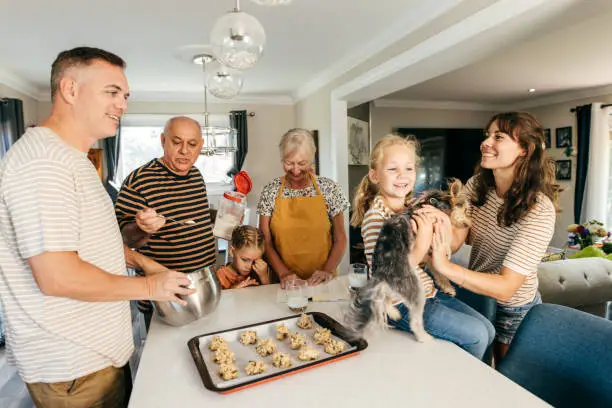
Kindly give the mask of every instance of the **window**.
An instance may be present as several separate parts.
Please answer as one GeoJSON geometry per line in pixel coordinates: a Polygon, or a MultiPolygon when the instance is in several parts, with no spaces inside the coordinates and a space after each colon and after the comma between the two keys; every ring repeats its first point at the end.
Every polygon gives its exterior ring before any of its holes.
{"type": "MultiPolygon", "coordinates": [[[[117,175],[117,182],[121,183],[135,169],[145,164],[154,158],[161,157],[163,153],[160,138],[165,123],[171,116],[161,115],[125,115],[121,128],[121,144],[117,175]]],[[[200,156],[195,164],[202,174],[208,187],[225,186],[231,183],[226,173],[234,166],[235,153],[228,153],[223,155],[207,156],[200,156]]],[[[221,115],[213,115],[209,117],[211,125],[224,126],[229,126],[229,116],[221,115]]],[[[203,123],[203,117],[195,115],[186,115],[203,123]]]]}

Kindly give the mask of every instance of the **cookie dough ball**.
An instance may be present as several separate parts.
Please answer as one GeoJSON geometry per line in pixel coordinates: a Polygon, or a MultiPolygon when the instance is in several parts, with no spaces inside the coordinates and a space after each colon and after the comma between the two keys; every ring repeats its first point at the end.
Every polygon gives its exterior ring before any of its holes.
{"type": "Polygon", "coordinates": [[[233,352],[228,349],[224,349],[223,348],[216,350],[213,359],[214,362],[218,364],[226,364],[233,363],[235,360],[235,356],[233,352]]]}
{"type": "Polygon", "coordinates": [[[256,332],[247,330],[247,331],[242,332],[240,335],[240,342],[245,345],[255,344],[258,340],[256,332]]]}
{"type": "Polygon", "coordinates": [[[279,340],[283,340],[290,336],[289,335],[290,333],[288,328],[282,323],[276,326],[276,338],[279,340]]]}
{"type": "Polygon", "coordinates": [[[304,344],[305,346],[305,339],[300,333],[296,332],[291,334],[290,339],[291,348],[295,350],[300,349],[304,344]]]}
{"type": "Polygon", "coordinates": [[[297,323],[297,326],[302,329],[312,329],[313,325],[313,321],[312,320],[308,315],[304,314],[302,314],[299,319],[297,323]]]}
{"type": "Polygon", "coordinates": [[[273,354],[272,358],[274,366],[280,368],[287,368],[292,366],[292,363],[289,354],[285,353],[278,352],[274,354],[273,354]]]}
{"type": "Polygon", "coordinates": [[[209,345],[209,349],[213,351],[219,350],[220,349],[224,349],[228,347],[226,340],[219,336],[215,336],[211,341],[209,345]]]}
{"type": "Polygon", "coordinates": [[[222,379],[226,381],[237,378],[239,374],[238,370],[236,366],[232,364],[221,364],[218,371],[219,375],[222,379]]]}
{"type": "Polygon", "coordinates": [[[316,328],[315,331],[314,336],[313,334],[315,344],[321,345],[326,343],[327,341],[331,339],[331,333],[329,329],[323,328],[316,328]]]}
{"type": "Polygon", "coordinates": [[[319,358],[319,353],[316,349],[309,347],[303,347],[300,351],[298,358],[299,359],[303,361],[315,360],[319,358]]]}
{"type": "Polygon", "coordinates": [[[249,362],[245,367],[245,372],[249,375],[254,375],[262,373],[266,371],[266,367],[263,361],[259,360],[255,360],[257,361],[249,361],[249,362]]]}
{"type": "Polygon", "coordinates": [[[272,354],[277,351],[276,350],[276,345],[272,340],[268,339],[264,340],[260,340],[258,343],[256,347],[256,351],[260,356],[264,357],[272,354]]]}
{"type": "Polygon", "coordinates": [[[333,339],[329,339],[328,341],[324,343],[324,351],[329,354],[334,355],[336,355],[345,351],[345,344],[342,342],[333,339]]]}

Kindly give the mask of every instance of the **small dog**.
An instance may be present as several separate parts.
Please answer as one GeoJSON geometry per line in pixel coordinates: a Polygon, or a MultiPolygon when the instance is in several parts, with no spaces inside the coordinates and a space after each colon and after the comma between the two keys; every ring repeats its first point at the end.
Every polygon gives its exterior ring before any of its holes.
{"type": "MultiPolygon", "coordinates": [[[[468,201],[463,192],[463,186],[460,180],[450,178],[448,191],[433,190],[424,192],[417,198],[408,203],[406,210],[389,218],[384,222],[377,240],[372,262],[372,276],[367,285],[359,290],[353,297],[350,309],[346,317],[347,326],[353,331],[356,337],[360,337],[371,322],[380,327],[387,328],[387,318],[398,321],[401,317],[399,310],[392,305],[393,301],[399,300],[408,308],[410,317],[410,327],[418,342],[428,341],[431,337],[423,328],[423,313],[425,301],[424,289],[414,267],[410,263],[409,259],[414,242],[414,234],[410,222],[415,211],[425,205],[432,205],[448,214],[453,225],[457,227],[469,227],[469,219],[467,215],[468,201]]],[[[456,291],[449,280],[435,271],[431,271],[439,289],[454,296],[456,291]]],[[[450,256],[450,242],[446,242],[447,252],[450,256]]]]}

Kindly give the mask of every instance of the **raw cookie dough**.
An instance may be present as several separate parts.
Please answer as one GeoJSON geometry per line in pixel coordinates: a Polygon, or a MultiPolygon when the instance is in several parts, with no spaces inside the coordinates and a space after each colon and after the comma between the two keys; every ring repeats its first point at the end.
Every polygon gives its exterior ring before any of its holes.
{"type": "Polygon", "coordinates": [[[242,332],[240,335],[240,342],[245,345],[255,344],[257,341],[257,335],[255,331],[250,331],[249,330],[242,332]]]}
{"type": "Polygon", "coordinates": [[[264,340],[260,340],[257,345],[256,348],[256,352],[263,357],[273,354],[276,350],[276,345],[272,340],[268,339],[264,340]]]}
{"type": "Polygon", "coordinates": [[[301,347],[305,344],[305,339],[300,333],[296,332],[291,334],[290,338],[291,348],[295,350],[299,349],[301,347]]]}
{"type": "Polygon", "coordinates": [[[317,328],[318,329],[315,329],[314,337],[313,335],[315,344],[321,345],[326,343],[327,341],[331,339],[331,333],[329,329],[323,328],[317,328]]]}
{"type": "Polygon", "coordinates": [[[266,367],[263,361],[259,360],[255,360],[257,361],[249,361],[249,362],[245,367],[245,372],[249,375],[254,375],[262,373],[266,371],[266,367]]]}
{"type": "Polygon", "coordinates": [[[303,347],[300,351],[298,358],[299,359],[303,361],[315,360],[318,359],[319,353],[317,350],[310,347],[303,347]]]}
{"type": "Polygon", "coordinates": [[[278,340],[282,340],[286,339],[289,335],[289,329],[282,323],[280,323],[276,328],[276,337],[278,340]]]}
{"type": "Polygon", "coordinates": [[[345,344],[342,342],[332,339],[330,339],[324,343],[324,351],[329,354],[333,355],[337,355],[345,350],[345,344]]]}
{"type": "Polygon", "coordinates": [[[221,364],[218,372],[220,377],[224,380],[229,380],[237,378],[239,374],[238,370],[236,366],[232,364],[221,364]]]}
{"type": "Polygon", "coordinates": [[[223,338],[219,336],[215,336],[211,341],[209,345],[209,349],[213,351],[215,351],[219,349],[223,349],[227,348],[227,342],[223,338]]]}
{"type": "Polygon", "coordinates": [[[233,352],[228,349],[221,348],[217,350],[216,349],[213,359],[214,362],[218,364],[226,364],[233,363],[235,360],[235,356],[233,352]]]}
{"type": "Polygon", "coordinates": [[[292,366],[292,363],[289,354],[285,353],[278,352],[274,354],[273,354],[272,358],[274,366],[280,368],[287,368],[292,366]]]}
{"type": "Polygon", "coordinates": [[[311,329],[313,326],[313,322],[311,318],[307,315],[306,314],[302,314],[299,319],[296,325],[300,328],[303,329],[311,329]]]}

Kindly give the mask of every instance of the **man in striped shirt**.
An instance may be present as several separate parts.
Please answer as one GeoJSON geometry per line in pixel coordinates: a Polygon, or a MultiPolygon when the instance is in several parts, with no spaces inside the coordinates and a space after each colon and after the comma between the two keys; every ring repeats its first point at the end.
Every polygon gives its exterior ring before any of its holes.
{"type": "Polygon", "coordinates": [[[29,128],[11,149],[0,164],[0,296],[6,320],[8,361],[17,367],[37,407],[121,407],[126,405],[124,368],[133,350],[133,344],[129,303],[131,299],[179,300],[176,295],[194,293],[180,286],[190,284],[181,273],[172,271],[124,246],[114,215],[111,201],[86,153],[96,141],[116,134],[119,120],[127,107],[128,87],[124,71],[125,63],[120,57],[100,49],[80,47],[59,54],[51,69],[52,112],[38,127],[29,128]],[[145,277],[126,277],[126,265],[144,269],[149,275],[145,277]]]}
{"type": "MultiPolygon", "coordinates": [[[[203,143],[200,124],[189,117],[174,117],[167,122],[160,139],[164,152],[163,157],[155,159],[135,170],[126,178],[119,193],[115,206],[116,216],[126,244],[167,267],[182,272],[190,272],[215,263],[216,255],[216,246],[212,231],[212,224],[204,180],[200,172],[194,165],[200,153],[203,143]]],[[[145,315],[147,330],[150,323],[152,310],[150,302],[140,301],[139,308],[145,315]]]]}

